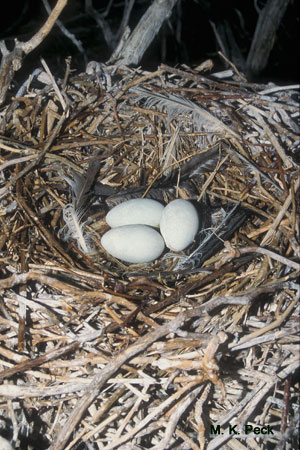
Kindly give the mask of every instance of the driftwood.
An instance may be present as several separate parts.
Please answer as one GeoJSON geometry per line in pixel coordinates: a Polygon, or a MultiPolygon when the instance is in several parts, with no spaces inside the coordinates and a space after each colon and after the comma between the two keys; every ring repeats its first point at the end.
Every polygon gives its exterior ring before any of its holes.
{"type": "Polygon", "coordinates": [[[47,67],[33,79],[22,97],[14,98],[1,111],[0,248],[1,252],[0,347],[0,433],[19,448],[29,440],[32,446],[45,449],[98,448],[146,449],[189,448],[195,449],[238,448],[296,448],[298,378],[294,375],[299,367],[298,327],[300,258],[299,237],[299,86],[256,85],[246,82],[205,77],[189,68],[174,69],[164,65],[152,73],[121,67],[90,64],[87,73],[72,75],[68,65],[64,80],[55,80],[47,67]],[[177,197],[192,199],[198,204],[225,214],[240,210],[245,214],[233,232],[221,241],[222,229],[209,227],[203,231],[205,239],[212,232],[219,243],[199,259],[199,244],[179,254],[165,252],[159,260],[143,265],[128,265],[114,259],[101,248],[100,237],[107,228],[104,215],[114,203],[133,195],[155,195],[165,202],[177,197]],[[80,251],[76,239],[63,240],[63,208],[73,200],[70,186],[75,179],[82,179],[94,167],[93,183],[85,182],[80,196],[91,206],[86,215],[85,232],[90,234],[96,252],[90,255],[80,251]],[[261,434],[250,431],[250,426],[259,428],[261,434]],[[192,269],[184,269],[192,261],[192,269]],[[241,434],[229,433],[232,428],[241,434]]]}

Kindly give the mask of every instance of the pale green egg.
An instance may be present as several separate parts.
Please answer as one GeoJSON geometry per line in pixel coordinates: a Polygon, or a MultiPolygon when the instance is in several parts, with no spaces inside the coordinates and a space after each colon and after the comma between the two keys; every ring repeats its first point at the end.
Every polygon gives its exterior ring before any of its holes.
{"type": "Polygon", "coordinates": [[[108,224],[111,228],[127,225],[138,224],[142,224],[151,226],[155,227],[159,227],[161,217],[164,207],[161,203],[151,199],[137,198],[139,199],[132,199],[124,202],[116,206],[110,210],[106,216],[106,220],[108,224]]]}
{"type": "Polygon", "coordinates": [[[164,209],[161,217],[160,230],[163,237],[168,248],[174,251],[182,251],[192,243],[199,227],[199,220],[197,211],[191,202],[181,199],[177,199],[170,202],[164,209]]]}
{"type": "Polygon", "coordinates": [[[114,228],[111,229],[102,236],[101,243],[104,249],[110,254],[116,258],[129,263],[146,263],[154,260],[160,256],[165,248],[165,244],[163,239],[159,232],[148,226],[138,224],[140,225],[126,225],[114,228]]]}

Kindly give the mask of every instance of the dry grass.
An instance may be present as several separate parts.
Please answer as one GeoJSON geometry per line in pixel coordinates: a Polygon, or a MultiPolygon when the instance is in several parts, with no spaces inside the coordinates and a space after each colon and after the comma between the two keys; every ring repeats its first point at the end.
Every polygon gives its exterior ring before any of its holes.
{"type": "Polygon", "coordinates": [[[0,433],[15,440],[20,448],[55,449],[217,449],[297,449],[297,434],[299,383],[296,375],[299,367],[299,148],[299,88],[256,85],[238,81],[214,81],[187,68],[183,71],[162,66],[156,73],[143,73],[137,70],[105,68],[102,73],[75,75],[67,73],[64,82],[47,81],[40,85],[30,84],[20,98],[13,99],[1,110],[1,176],[0,247],[1,251],[0,346],[0,433]],[[252,212],[228,243],[201,266],[191,271],[176,271],[177,255],[168,255],[148,265],[129,266],[113,259],[101,248],[99,236],[106,228],[104,216],[108,206],[103,195],[88,225],[98,252],[91,256],[82,254],[75,243],[61,240],[62,209],[70,200],[70,192],[62,176],[85,172],[89,163],[96,159],[101,163],[97,181],[114,192],[136,188],[141,196],[156,187],[166,201],[177,196],[225,204],[237,204],[252,212]],[[207,170],[192,187],[180,182],[181,172],[192,157],[218,148],[218,162],[212,171],[207,170]],[[245,424],[259,427],[270,426],[273,433],[245,435],[245,424]],[[164,183],[176,173],[176,181],[170,188],[158,188],[164,183]],[[211,425],[220,427],[224,434],[211,434],[211,425]],[[229,434],[229,425],[236,426],[241,435],[229,434]],[[147,99],[137,87],[148,91],[147,99]],[[188,101],[192,101],[194,110],[188,110],[188,101]]]}

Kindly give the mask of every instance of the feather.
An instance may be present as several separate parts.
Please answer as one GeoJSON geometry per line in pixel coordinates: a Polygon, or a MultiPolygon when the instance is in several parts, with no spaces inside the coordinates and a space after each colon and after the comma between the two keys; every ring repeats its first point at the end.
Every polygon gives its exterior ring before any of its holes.
{"type": "MultiPolygon", "coordinates": [[[[168,116],[168,127],[170,122],[180,114],[192,114],[192,118],[195,129],[200,131],[203,130],[219,132],[225,132],[230,136],[239,139],[240,137],[237,133],[212,114],[186,98],[177,96],[173,94],[164,95],[159,93],[149,91],[139,87],[130,89],[135,93],[139,95],[137,101],[144,99],[146,99],[145,106],[149,108],[156,106],[160,110],[165,109],[168,116]]],[[[276,182],[263,172],[252,162],[235,150],[226,146],[232,153],[241,160],[247,170],[251,170],[259,174],[263,180],[270,183],[281,193],[283,192],[276,182]]],[[[193,162],[195,165],[194,174],[196,174],[199,167],[201,172],[201,165],[199,166],[199,162],[201,162],[201,154],[199,155],[195,155],[186,165],[187,171],[193,168],[193,162]]],[[[216,155],[216,147],[212,151],[212,156],[214,152],[215,154],[210,163],[214,163],[214,159],[216,155]]],[[[209,161],[205,162],[208,166],[209,161]]]]}
{"type": "Polygon", "coordinates": [[[213,172],[216,168],[220,158],[224,154],[220,150],[218,145],[203,153],[197,154],[193,156],[190,160],[183,164],[180,169],[180,173],[181,179],[189,178],[194,177],[200,174],[203,174],[207,172],[213,172]]]}
{"type": "MultiPolygon", "coordinates": [[[[166,203],[177,196],[177,180],[180,173],[180,182],[178,187],[185,192],[187,198],[194,199],[198,197],[202,184],[200,176],[206,173],[215,170],[220,156],[219,146],[217,146],[203,153],[194,155],[189,161],[183,164],[180,168],[175,170],[167,179],[159,179],[147,193],[146,198],[148,198],[166,203]]],[[[141,197],[147,188],[144,186],[131,188],[123,191],[116,192],[111,188],[104,190],[105,186],[96,183],[94,190],[97,195],[107,195],[105,201],[108,207],[111,208],[127,200],[141,197]],[[113,191],[114,193],[110,195],[113,191]]]]}
{"type": "MultiPolygon", "coordinates": [[[[178,186],[172,183],[167,183],[169,184],[164,184],[157,187],[152,187],[149,191],[145,197],[151,199],[158,201],[164,204],[167,203],[177,197],[178,186]]],[[[108,196],[105,200],[105,202],[109,209],[110,209],[119,204],[130,199],[141,198],[145,192],[146,188],[147,187],[143,186],[124,190],[119,192],[114,195],[108,196]]],[[[199,194],[198,188],[197,188],[192,179],[182,181],[179,185],[180,190],[185,192],[185,197],[191,199],[196,200],[199,194]]]]}
{"type": "Polygon", "coordinates": [[[99,160],[95,160],[90,162],[87,170],[84,174],[73,173],[73,180],[65,176],[62,176],[65,180],[70,186],[72,190],[72,201],[76,209],[80,209],[86,206],[91,195],[92,191],[91,189],[95,181],[95,179],[101,163],[99,160]]]}
{"type": "Polygon", "coordinates": [[[198,244],[195,250],[188,256],[185,255],[180,257],[176,265],[173,270],[176,271],[183,271],[192,270],[200,267],[204,262],[215,254],[223,247],[224,241],[229,239],[238,228],[240,227],[247,217],[247,213],[237,204],[228,213],[222,208],[216,210],[219,216],[223,216],[220,223],[218,225],[214,225],[214,218],[212,214],[211,219],[211,227],[201,227],[201,228],[196,237],[198,244]]]}
{"type": "Polygon", "coordinates": [[[282,193],[283,191],[277,183],[271,178],[266,174],[259,169],[256,165],[236,150],[232,148],[229,148],[229,151],[235,155],[239,160],[243,162],[245,167],[246,171],[252,171],[258,173],[265,182],[269,182],[270,183],[276,188],[279,193],[282,193]]]}
{"type": "Polygon", "coordinates": [[[95,160],[90,163],[85,174],[81,174],[73,173],[73,179],[62,175],[71,188],[72,194],[72,203],[67,204],[63,209],[63,219],[65,223],[64,227],[60,231],[63,239],[66,240],[72,239],[76,240],[78,247],[82,252],[88,254],[93,252],[93,247],[91,244],[89,235],[85,231],[85,223],[83,219],[87,212],[87,210],[91,204],[90,200],[92,192],[91,189],[96,177],[100,164],[100,160],[95,160]]]}
{"type": "Polygon", "coordinates": [[[62,238],[66,241],[70,239],[76,240],[78,247],[83,253],[88,254],[93,252],[93,248],[90,242],[89,236],[84,231],[84,222],[82,222],[82,217],[84,214],[84,210],[76,209],[73,203],[68,203],[63,209],[63,219],[66,225],[61,229],[62,238]]]}
{"type": "Polygon", "coordinates": [[[202,131],[203,129],[207,129],[207,131],[224,132],[235,138],[239,138],[238,134],[209,112],[204,109],[193,102],[183,97],[177,96],[173,94],[164,95],[159,93],[149,91],[139,87],[135,87],[130,90],[140,95],[137,100],[146,99],[146,104],[144,105],[148,108],[155,106],[161,110],[165,108],[168,116],[168,127],[171,121],[180,114],[192,114],[192,118],[195,129],[202,131]]]}

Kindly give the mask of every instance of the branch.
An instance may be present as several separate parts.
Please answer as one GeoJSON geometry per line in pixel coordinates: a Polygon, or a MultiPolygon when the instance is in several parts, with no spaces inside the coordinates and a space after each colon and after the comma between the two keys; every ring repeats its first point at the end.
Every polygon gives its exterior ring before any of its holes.
{"type": "MultiPolygon", "coordinates": [[[[85,0],[85,10],[88,15],[93,18],[101,29],[103,34],[104,39],[107,45],[110,49],[113,49],[115,44],[115,37],[111,30],[111,29],[107,21],[105,20],[108,10],[107,10],[102,14],[98,13],[98,11],[93,7],[93,3],[92,0],[85,0]]],[[[108,6],[109,8],[111,5],[111,1],[108,6]]]]}
{"type": "Polygon", "coordinates": [[[270,53],[274,45],[277,30],[283,17],[289,2],[289,0],[268,0],[265,7],[260,12],[259,17],[252,42],[250,50],[248,55],[246,64],[247,72],[253,74],[258,74],[266,67],[270,53]]]}
{"type": "MultiPolygon", "coordinates": [[[[86,55],[82,43],[79,39],[75,38],[77,37],[67,29],[60,20],[56,20],[56,24],[64,35],[69,39],[70,39],[74,46],[76,46],[78,50],[83,56],[86,61],[86,55]]],[[[49,16],[50,14],[51,16],[51,8],[49,4],[48,0],[42,0],[45,8],[49,16]]]]}
{"type": "Polygon", "coordinates": [[[53,27],[57,19],[66,5],[68,0],[58,0],[56,5],[45,23],[42,27],[29,41],[24,43],[20,43],[22,50],[26,55],[28,54],[42,43],[42,42],[49,33],[53,27]]]}
{"type": "Polygon", "coordinates": [[[139,338],[136,342],[121,352],[106,365],[93,379],[80,400],[78,401],[69,417],[63,425],[55,441],[50,448],[50,450],[63,450],[70,436],[80,421],[86,410],[97,397],[100,391],[110,377],[124,364],[129,360],[147,348],[154,342],[160,339],[170,333],[175,333],[187,320],[201,316],[224,304],[241,305],[249,305],[257,296],[267,292],[274,292],[274,286],[256,288],[244,295],[236,296],[222,296],[211,299],[203,305],[180,313],[172,320],[160,326],[149,332],[144,336],[139,338]]]}
{"type": "Polygon", "coordinates": [[[120,51],[118,45],[118,52],[114,52],[108,63],[113,63],[118,59],[118,65],[137,65],[143,56],[146,50],[160,29],[163,22],[170,17],[173,8],[177,1],[178,0],[155,0],[147,10],[130,36],[124,43],[120,51]]]}
{"type": "Polygon", "coordinates": [[[0,105],[5,101],[7,92],[14,77],[14,73],[21,68],[24,57],[41,44],[41,43],[49,33],[53,27],[58,17],[63,9],[66,5],[68,0],[58,0],[56,5],[45,23],[39,31],[27,42],[19,42],[16,38],[15,43],[15,47],[10,53],[7,49],[4,42],[0,42],[0,50],[2,53],[2,59],[0,67],[0,105]]]}

